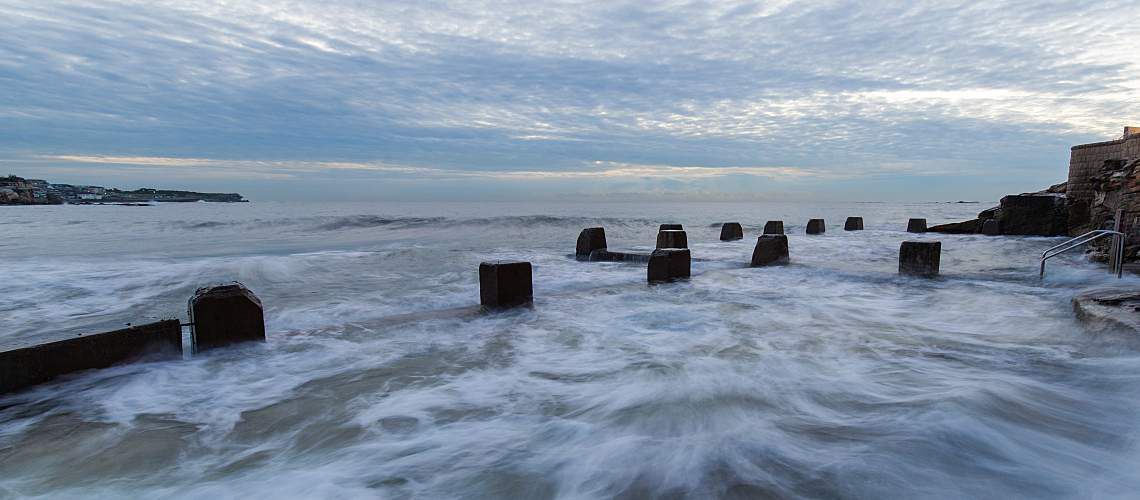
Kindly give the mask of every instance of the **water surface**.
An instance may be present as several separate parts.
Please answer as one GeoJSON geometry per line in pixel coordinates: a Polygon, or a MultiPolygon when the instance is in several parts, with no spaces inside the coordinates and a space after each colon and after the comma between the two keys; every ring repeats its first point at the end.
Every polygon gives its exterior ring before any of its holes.
{"type": "Polygon", "coordinates": [[[215,351],[188,360],[142,363],[77,375],[0,399],[0,496],[116,497],[669,498],[1105,498],[1134,496],[1139,486],[1140,343],[1126,332],[1090,330],[1073,318],[1070,300],[1079,289],[1116,282],[1077,254],[1052,262],[1048,280],[1036,279],[1036,257],[1058,239],[906,234],[907,217],[926,217],[933,224],[969,218],[988,204],[371,204],[199,203],[136,207],[99,206],[5,207],[0,216],[0,342],[32,341],[41,334],[100,331],[185,314],[186,301],[197,287],[237,279],[255,291],[265,303],[269,342],[215,351]],[[691,281],[647,287],[644,266],[620,263],[580,263],[569,257],[582,227],[605,226],[611,248],[647,252],[660,222],[684,223],[695,260],[691,281]],[[391,315],[468,306],[478,302],[477,263],[494,259],[524,259],[534,263],[535,308],[473,318],[442,317],[410,322],[390,322],[391,315]],[[903,239],[942,240],[942,277],[930,280],[897,276],[897,251],[903,239]],[[758,269],[746,267],[756,235],[767,219],[784,219],[790,238],[792,265],[758,269]],[[741,221],[747,238],[727,243],[717,240],[721,221],[741,221]],[[807,219],[827,218],[826,236],[803,236],[807,219]],[[841,231],[847,215],[864,216],[866,231],[841,231]]]}

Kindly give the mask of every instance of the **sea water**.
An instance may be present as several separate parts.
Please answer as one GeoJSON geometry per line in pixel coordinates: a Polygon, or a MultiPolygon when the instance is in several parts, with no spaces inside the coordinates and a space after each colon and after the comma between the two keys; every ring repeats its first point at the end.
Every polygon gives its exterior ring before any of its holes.
{"type": "Polygon", "coordinates": [[[933,224],[972,218],[986,203],[393,204],[256,202],[248,204],[165,204],[147,207],[97,206],[11,207],[0,209],[0,342],[31,342],[45,334],[103,331],[173,317],[186,320],[186,301],[200,286],[237,280],[251,288],[264,302],[268,342],[212,351],[186,360],[147,362],[82,373],[0,398],[0,497],[380,498],[1127,498],[1140,492],[1140,342],[1129,332],[1089,328],[1074,318],[1070,300],[1080,289],[1117,283],[1103,268],[1073,254],[1051,261],[1047,279],[1037,278],[1038,256],[1060,239],[904,233],[908,217],[925,217],[933,224]],[[694,258],[691,281],[647,286],[644,264],[576,262],[571,256],[580,229],[604,225],[611,250],[649,252],[659,223],[684,223],[694,258]],[[391,316],[477,305],[479,261],[524,259],[534,264],[535,307],[473,317],[426,314],[416,321],[392,321],[391,316]],[[941,278],[925,279],[897,275],[898,244],[906,239],[942,241],[941,278]],[[790,238],[790,266],[747,268],[756,236],[766,220],[784,220],[790,238]],[[719,222],[742,222],[745,239],[719,242],[719,222]],[[826,235],[804,236],[808,218],[826,218],[826,235]],[[843,232],[846,216],[864,216],[866,231],[843,232]]]}

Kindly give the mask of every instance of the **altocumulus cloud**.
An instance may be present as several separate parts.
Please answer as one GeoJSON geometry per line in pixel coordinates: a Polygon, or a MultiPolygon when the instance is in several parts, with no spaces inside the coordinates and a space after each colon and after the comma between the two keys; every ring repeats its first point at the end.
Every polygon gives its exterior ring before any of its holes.
{"type": "Polygon", "coordinates": [[[739,2],[283,1],[0,1],[0,170],[76,182],[160,183],[197,188],[244,186],[260,197],[334,197],[348,183],[359,197],[472,198],[686,194],[691,197],[775,197],[785,195],[863,197],[992,196],[1032,188],[1063,178],[1069,144],[1112,138],[1126,122],[1140,120],[1140,57],[1135,56],[1140,2],[739,2]]]}

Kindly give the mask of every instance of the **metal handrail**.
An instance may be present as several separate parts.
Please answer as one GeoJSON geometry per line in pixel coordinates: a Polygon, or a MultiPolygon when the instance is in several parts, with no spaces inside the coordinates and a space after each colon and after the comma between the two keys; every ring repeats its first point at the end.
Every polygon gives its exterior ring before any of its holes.
{"type": "Polygon", "coordinates": [[[1040,262],[1040,277],[1043,278],[1045,274],[1046,262],[1049,259],[1106,236],[1113,236],[1113,245],[1110,251],[1112,255],[1110,259],[1112,264],[1112,271],[1118,278],[1122,278],[1125,234],[1119,231],[1109,230],[1094,230],[1076,237],[1050,248],[1043,252],[1040,262]]]}

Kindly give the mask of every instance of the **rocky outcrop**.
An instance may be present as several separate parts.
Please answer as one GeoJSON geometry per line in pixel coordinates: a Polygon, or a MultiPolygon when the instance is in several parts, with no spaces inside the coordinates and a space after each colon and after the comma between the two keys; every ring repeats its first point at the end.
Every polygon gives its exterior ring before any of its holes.
{"type": "Polygon", "coordinates": [[[967,221],[932,226],[927,229],[928,232],[934,232],[950,234],[973,234],[981,232],[982,219],[972,219],[967,221]]]}
{"type": "Polygon", "coordinates": [[[1068,214],[1065,193],[1065,184],[1061,183],[1039,192],[1005,196],[1001,200],[999,206],[982,211],[976,219],[955,223],[945,224],[929,227],[926,231],[953,234],[979,234],[986,230],[984,234],[1059,236],[1068,235],[1068,214]]]}
{"type": "Polygon", "coordinates": [[[1095,327],[1107,328],[1116,327],[1122,327],[1135,332],[1140,332],[1140,291],[1124,289],[1105,288],[1091,290],[1074,297],[1073,304],[1077,317],[1095,327]]]}
{"type": "MultiPolygon", "coordinates": [[[[1129,261],[1135,261],[1140,250],[1140,238],[1137,233],[1140,228],[1136,221],[1140,211],[1140,158],[1125,160],[1108,160],[1099,173],[1090,178],[1092,197],[1087,207],[1080,207],[1087,210],[1090,223],[1080,228],[1085,230],[1111,228],[1110,224],[1115,221],[1117,210],[1121,210],[1123,215],[1121,229],[1128,235],[1125,250],[1125,258],[1129,261]]],[[[1093,245],[1094,259],[1107,258],[1108,245],[1103,244],[1093,245]]]]}
{"type": "Polygon", "coordinates": [[[1048,193],[1030,193],[1032,194],[1011,195],[1001,198],[1000,207],[993,218],[999,222],[1000,232],[1004,235],[1018,235],[1063,236],[1068,234],[1068,220],[1066,200],[1064,194],[1048,193]]]}

